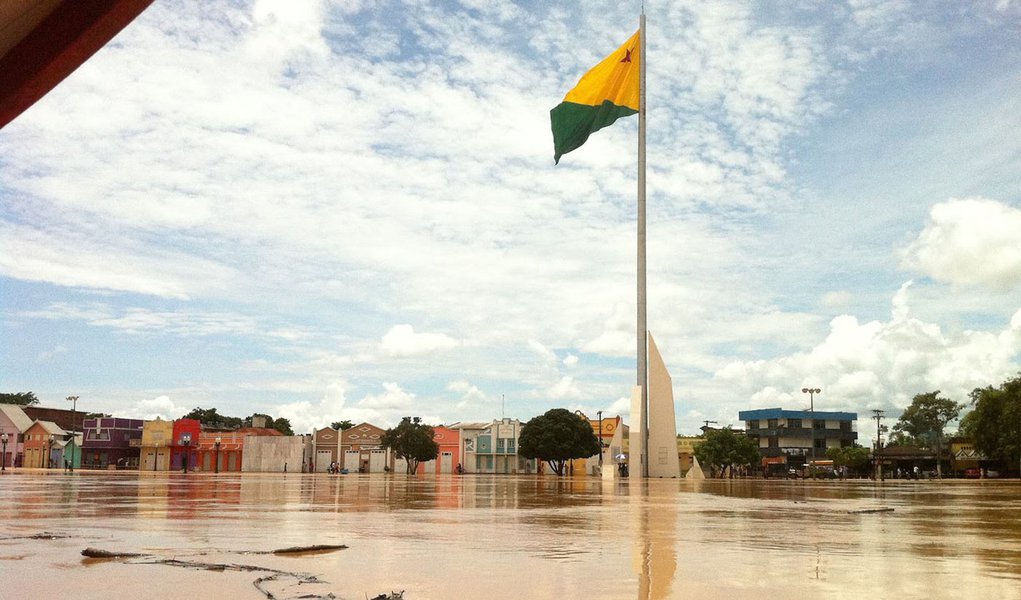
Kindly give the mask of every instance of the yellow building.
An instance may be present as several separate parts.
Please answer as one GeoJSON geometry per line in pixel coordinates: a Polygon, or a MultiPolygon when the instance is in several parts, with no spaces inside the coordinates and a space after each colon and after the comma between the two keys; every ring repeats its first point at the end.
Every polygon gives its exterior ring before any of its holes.
{"type": "Polygon", "coordinates": [[[139,466],[139,470],[160,471],[170,471],[170,456],[173,439],[173,421],[165,421],[158,418],[153,421],[145,421],[143,425],[139,466]]]}
{"type": "Polygon", "coordinates": [[[693,466],[694,450],[703,440],[702,436],[688,436],[678,435],[677,440],[677,449],[679,460],[681,476],[684,476],[687,472],[693,466]]]}
{"type": "MultiPolygon", "coordinates": [[[[603,464],[613,466],[615,462],[612,456],[625,452],[627,448],[611,448],[611,443],[619,427],[623,429],[624,439],[626,444],[628,428],[623,422],[620,416],[608,417],[600,419],[590,419],[580,411],[574,411],[578,416],[588,421],[601,445],[603,464]]],[[[568,472],[575,474],[591,474],[597,471],[600,463],[600,456],[598,454],[591,457],[572,460],[568,464],[568,472]]]]}

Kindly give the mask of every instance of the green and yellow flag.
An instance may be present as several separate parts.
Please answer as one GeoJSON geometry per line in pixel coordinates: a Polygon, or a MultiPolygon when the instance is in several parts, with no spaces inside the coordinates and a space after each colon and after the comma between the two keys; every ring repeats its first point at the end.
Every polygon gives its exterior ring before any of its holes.
{"type": "Polygon", "coordinates": [[[565,154],[576,149],[585,143],[590,134],[615,122],[618,118],[635,114],[639,111],[640,81],[640,53],[639,32],[636,32],[628,41],[584,75],[574,89],[568,92],[562,103],[550,111],[555,153],[555,164],[565,154]]]}

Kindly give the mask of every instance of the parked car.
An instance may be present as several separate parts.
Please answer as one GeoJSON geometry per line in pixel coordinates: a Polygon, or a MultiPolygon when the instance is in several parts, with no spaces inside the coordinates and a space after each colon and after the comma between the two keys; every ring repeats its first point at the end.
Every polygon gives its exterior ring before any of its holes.
{"type": "Polygon", "coordinates": [[[977,468],[970,468],[964,470],[964,478],[973,479],[981,478],[981,469],[977,468]]]}

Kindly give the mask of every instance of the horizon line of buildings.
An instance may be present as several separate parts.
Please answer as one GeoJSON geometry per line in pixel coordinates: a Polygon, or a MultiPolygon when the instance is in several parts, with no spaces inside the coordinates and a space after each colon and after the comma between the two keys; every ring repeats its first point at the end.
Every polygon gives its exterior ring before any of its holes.
{"type": "MultiPolygon", "coordinates": [[[[407,471],[407,463],[381,444],[386,430],[365,421],[343,430],[326,427],[290,437],[266,426],[265,417],[253,417],[252,426],[233,429],[205,426],[195,419],[148,420],[107,417],[81,419],[80,432],[74,411],[0,403],[0,431],[4,440],[0,463],[5,467],[87,469],[187,470],[211,472],[229,471],[272,472],[327,472],[332,470],[370,473],[407,471]]],[[[518,439],[524,423],[517,419],[504,418],[487,422],[462,422],[432,427],[439,450],[435,459],[418,463],[417,473],[537,473],[543,470],[541,462],[518,455],[518,439]]],[[[578,414],[589,422],[603,447],[602,455],[572,462],[571,468],[590,472],[593,466],[604,461],[615,464],[627,449],[626,428],[620,416],[594,419],[578,414]]]]}
{"type": "MultiPolygon", "coordinates": [[[[5,443],[0,453],[0,464],[5,468],[133,469],[155,471],[184,470],[211,472],[325,472],[342,470],[367,473],[406,472],[407,463],[381,444],[386,429],[365,421],[343,430],[326,427],[290,437],[268,427],[264,417],[255,417],[250,427],[229,428],[206,426],[194,419],[148,420],[105,417],[77,420],[75,411],[43,407],[0,404],[0,435],[5,443]]],[[[811,461],[826,462],[826,450],[857,445],[857,412],[769,409],[740,410],[737,418],[745,424],[742,433],[756,439],[762,463],[754,467],[765,474],[786,473],[788,469],[804,469],[811,461]]],[[[503,418],[485,422],[460,422],[432,427],[439,450],[434,459],[418,463],[417,474],[487,473],[542,473],[542,462],[518,455],[519,435],[524,423],[517,419],[503,418]]],[[[598,466],[627,462],[629,429],[620,416],[592,419],[576,411],[592,428],[602,448],[601,454],[569,462],[570,473],[594,473],[598,466]]],[[[992,465],[965,440],[958,440],[948,451],[959,469],[992,465]]],[[[890,469],[909,460],[911,465],[932,463],[938,458],[915,449],[899,450],[884,448],[881,460],[890,469]]],[[[692,465],[692,456],[702,437],[678,435],[677,446],[681,477],[692,465]]]]}

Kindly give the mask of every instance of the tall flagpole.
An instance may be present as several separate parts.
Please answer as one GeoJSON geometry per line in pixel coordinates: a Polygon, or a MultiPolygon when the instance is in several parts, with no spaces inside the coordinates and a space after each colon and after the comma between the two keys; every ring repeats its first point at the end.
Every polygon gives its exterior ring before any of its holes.
{"type": "Polygon", "coordinates": [[[641,400],[643,409],[642,476],[648,478],[649,460],[648,347],[647,340],[646,253],[646,64],[647,60],[644,3],[640,19],[640,57],[638,156],[637,251],[637,384],[641,389],[641,400]]]}

